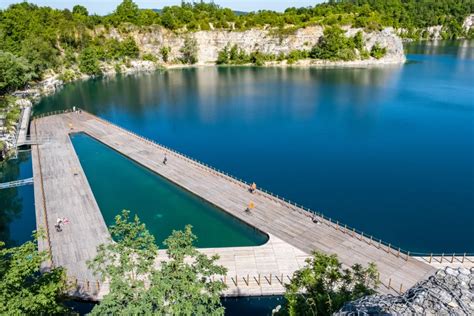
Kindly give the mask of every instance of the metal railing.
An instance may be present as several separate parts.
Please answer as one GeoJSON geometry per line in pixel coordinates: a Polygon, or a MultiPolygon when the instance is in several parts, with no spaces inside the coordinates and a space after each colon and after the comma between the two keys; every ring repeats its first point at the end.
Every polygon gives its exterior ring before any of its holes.
{"type": "MultiPolygon", "coordinates": [[[[341,232],[375,247],[404,260],[408,260],[410,256],[423,257],[431,256],[436,257],[435,253],[412,252],[382,240],[364,232],[316,211],[260,187],[255,192],[285,206],[302,215],[306,216],[310,220],[316,220],[341,232]]],[[[97,120],[102,122],[152,145],[156,146],[170,154],[184,159],[190,163],[211,173],[224,178],[246,189],[251,185],[246,181],[189,156],[141,135],[123,128],[105,119],[92,114],[82,109],[78,108],[76,110],[84,113],[97,120]]],[[[43,117],[72,112],[71,108],[65,110],[55,111],[41,114],[33,117],[36,119],[43,117]]],[[[467,257],[474,256],[474,253],[469,253],[454,253],[449,255],[455,257],[467,257]]]]}
{"type": "Polygon", "coordinates": [[[31,184],[33,184],[33,178],[26,178],[28,179],[24,179],[13,181],[8,182],[0,183],[0,190],[3,189],[13,188],[31,184]]]}

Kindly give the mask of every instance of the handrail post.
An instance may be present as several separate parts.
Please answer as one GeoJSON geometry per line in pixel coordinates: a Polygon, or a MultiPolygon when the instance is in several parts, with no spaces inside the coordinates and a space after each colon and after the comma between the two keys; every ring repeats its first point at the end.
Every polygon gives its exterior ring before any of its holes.
{"type": "Polygon", "coordinates": [[[401,282],[400,286],[399,293],[402,294],[402,288],[403,284],[401,282]]]}
{"type": "Polygon", "coordinates": [[[410,251],[408,251],[407,254],[406,261],[408,261],[410,255],[410,251]]]}
{"type": "Polygon", "coordinates": [[[389,278],[388,287],[390,290],[391,286],[391,280],[393,279],[389,278]]]}
{"type": "Polygon", "coordinates": [[[441,264],[444,258],[444,254],[443,252],[440,260],[440,262],[441,264]]]}
{"type": "Polygon", "coordinates": [[[462,262],[463,264],[465,259],[466,253],[463,254],[462,262]]]}
{"type": "Polygon", "coordinates": [[[455,262],[454,261],[455,254],[453,253],[451,260],[451,263],[455,262]]]}

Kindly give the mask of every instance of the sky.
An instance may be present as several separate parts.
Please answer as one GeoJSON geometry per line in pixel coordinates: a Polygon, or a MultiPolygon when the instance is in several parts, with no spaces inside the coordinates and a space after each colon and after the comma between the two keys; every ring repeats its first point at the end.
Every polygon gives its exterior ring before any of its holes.
{"type": "MultiPolygon", "coordinates": [[[[302,7],[311,6],[324,1],[322,0],[244,0],[215,0],[213,1],[223,7],[227,7],[241,11],[253,11],[261,9],[269,9],[277,11],[282,11],[288,7],[302,7]]],[[[28,2],[43,6],[48,6],[60,9],[68,8],[71,9],[76,4],[80,4],[86,7],[90,13],[103,14],[111,13],[122,0],[29,0],[28,2]]],[[[138,4],[140,8],[161,8],[165,6],[180,4],[182,0],[134,0],[134,2],[138,4]]],[[[21,0],[0,0],[0,9],[3,9],[7,7],[11,4],[21,2],[21,0]]]]}

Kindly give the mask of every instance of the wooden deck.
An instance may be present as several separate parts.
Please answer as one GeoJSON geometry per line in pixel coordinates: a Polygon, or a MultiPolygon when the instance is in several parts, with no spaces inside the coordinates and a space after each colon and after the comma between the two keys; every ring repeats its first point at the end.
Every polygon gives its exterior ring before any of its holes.
{"type": "Polygon", "coordinates": [[[376,242],[319,218],[319,223],[314,223],[306,211],[260,191],[250,194],[244,184],[115,126],[87,113],[83,112],[63,114],[36,119],[32,124],[32,134],[36,137],[49,137],[49,142],[33,146],[32,151],[35,191],[36,212],[38,227],[48,227],[49,237],[39,243],[40,249],[51,249],[53,265],[66,267],[70,277],[78,282],[78,294],[88,295],[95,300],[107,292],[107,286],[96,282],[95,278],[85,265],[86,261],[94,257],[96,247],[109,239],[109,233],[69,137],[70,132],[84,132],[132,159],[244,221],[267,233],[271,237],[266,244],[258,247],[200,249],[206,253],[218,253],[221,257],[220,262],[230,270],[224,280],[229,287],[224,295],[243,295],[281,294],[294,271],[304,265],[304,261],[313,250],[337,254],[344,265],[376,263],[380,272],[381,293],[393,293],[405,290],[434,272],[435,268],[426,263],[408,256],[398,254],[397,250],[381,246],[376,242]],[[60,233],[54,231],[54,225],[57,217],[67,217],[72,222],[60,233]],[[255,204],[255,208],[249,215],[243,211],[251,199],[255,204]],[[161,163],[166,152],[169,161],[166,166],[161,163]]]}

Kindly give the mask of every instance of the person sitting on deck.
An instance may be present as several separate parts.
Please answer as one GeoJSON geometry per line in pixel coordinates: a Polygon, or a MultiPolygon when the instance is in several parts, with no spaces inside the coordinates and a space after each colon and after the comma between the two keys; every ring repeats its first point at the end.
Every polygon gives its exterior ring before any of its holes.
{"type": "Polygon", "coordinates": [[[61,232],[62,230],[61,225],[63,222],[63,220],[62,219],[58,217],[56,222],[55,227],[57,232],[61,232]]]}
{"type": "Polygon", "coordinates": [[[254,193],[257,187],[255,182],[253,182],[249,188],[249,192],[252,193],[254,193]]]}
{"type": "Polygon", "coordinates": [[[163,164],[166,165],[167,163],[167,157],[166,153],[163,160],[163,164]]]}
{"type": "Polygon", "coordinates": [[[245,208],[245,212],[249,213],[255,206],[253,202],[251,201],[250,201],[246,209],[245,208]]]}

